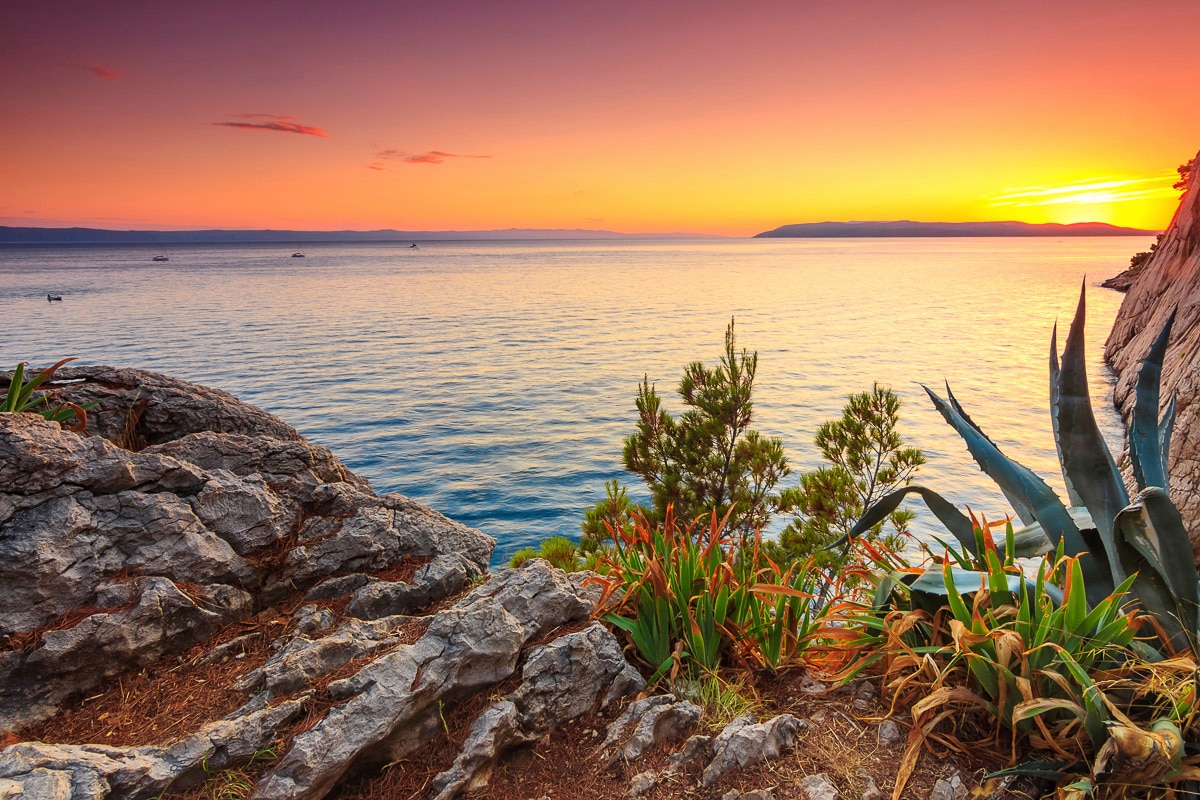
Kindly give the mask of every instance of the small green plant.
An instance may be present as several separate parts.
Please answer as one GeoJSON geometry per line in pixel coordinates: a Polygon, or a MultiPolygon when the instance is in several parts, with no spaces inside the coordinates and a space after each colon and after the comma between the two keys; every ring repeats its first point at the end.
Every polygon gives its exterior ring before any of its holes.
{"type": "Polygon", "coordinates": [[[615,478],[605,482],[606,497],[591,508],[586,510],[581,526],[583,536],[580,545],[581,551],[588,554],[596,552],[602,547],[604,542],[612,539],[611,531],[616,530],[627,532],[633,524],[633,514],[640,508],[631,502],[626,489],[615,478]]]}
{"type": "Polygon", "coordinates": [[[529,561],[540,557],[538,549],[533,547],[524,547],[516,551],[510,559],[510,567],[514,568],[518,568],[529,561]]]}
{"type": "Polygon", "coordinates": [[[602,574],[587,579],[604,587],[598,607],[607,611],[605,619],[627,633],[641,656],[655,671],[654,679],[681,671],[690,676],[714,673],[723,666],[774,669],[801,658],[813,633],[821,626],[823,611],[814,610],[814,591],[822,576],[808,563],[783,570],[761,555],[759,536],[743,549],[738,537],[725,534],[726,521],[711,515],[709,525],[700,529],[676,520],[672,506],[668,506],[663,522],[656,524],[636,513],[632,530],[617,533],[613,553],[601,559],[602,574]],[[611,609],[606,603],[616,595],[621,598],[611,609]]]}
{"type": "Polygon", "coordinates": [[[540,558],[567,572],[574,572],[585,568],[586,560],[581,562],[579,550],[575,543],[563,536],[557,536],[543,540],[538,548],[528,547],[519,549],[510,560],[510,566],[514,568],[519,567],[531,559],[540,558]]]}
{"type": "Polygon", "coordinates": [[[204,783],[204,797],[208,800],[247,800],[253,795],[255,788],[255,780],[246,770],[256,763],[276,761],[278,757],[274,749],[264,748],[254,752],[241,768],[224,770],[213,774],[209,772],[206,758],[202,761],[201,766],[205,773],[210,776],[204,783]]]}
{"type": "Polygon", "coordinates": [[[691,701],[703,709],[705,717],[711,725],[720,726],[757,709],[761,705],[744,674],[737,674],[728,679],[718,674],[705,674],[695,678],[680,677],[671,683],[671,691],[679,698],[691,701]]]}
{"type": "Polygon", "coordinates": [[[59,368],[76,359],[67,357],[37,374],[28,381],[24,380],[26,362],[19,362],[11,377],[3,402],[0,406],[0,412],[17,413],[40,413],[46,420],[61,423],[64,428],[78,432],[85,431],[87,426],[87,409],[94,407],[97,403],[90,403],[83,406],[72,403],[63,403],[51,404],[49,393],[34,394],[42,385],[51,379],[53,375],[59,368]]]}

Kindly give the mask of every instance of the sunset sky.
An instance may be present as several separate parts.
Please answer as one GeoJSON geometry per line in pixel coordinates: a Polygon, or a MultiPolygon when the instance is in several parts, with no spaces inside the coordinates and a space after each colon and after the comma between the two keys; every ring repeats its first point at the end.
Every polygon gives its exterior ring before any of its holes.
{"type": "Polygon", "coordinates": [[[181,228],[407,229],[582,228],[638,232],[686,231],[747,235],[788,223],[864,219],[1095,221],[1149,228],[1165,227],[1177,201],[1175,167],[1200,149],[1198,0],[938,2],[696,2],[540,2],[330,2],[55,2],[5,3],[0,19],[0,225],[181,228]]]}

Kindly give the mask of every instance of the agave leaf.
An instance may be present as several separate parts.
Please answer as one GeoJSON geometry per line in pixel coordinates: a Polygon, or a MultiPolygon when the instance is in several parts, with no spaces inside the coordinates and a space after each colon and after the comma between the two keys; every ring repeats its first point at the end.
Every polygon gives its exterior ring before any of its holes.
{"type": "MultiPolygon", "coordinates": [[[[1056,444],[1060,457],[1064,479],[1071,490],[1073,503],[1087,507],[1102,541],[1112,583],[1119,583],[1125,577],[1115,553],[1114,521],[1118,513],[1129,504],[1129,498],[1119,471],[1095,420],[1089,394],[1084,353],[1084,326],[1086,318],[1085,289],[1081,291],[1076,313],[1071,325],[1062,358],[1061,372],[1052,376],[1052,400],[1051,413],[1056,444]]],[[[1157,414],[1157,391],[1155,393],[1155,414],[1157,414]]]]}
{"type": "Polygon", "coordinates": [[[1154,614],[1167,632],[1176,648],[1196,644],[1200,625],[1200,591],[1189,538],[1181,517],[1165,490],[1159,487],[1151,487],[1139,493],[1131,504],[1117,516],[1120,557],[1137,568],[1138,576],[1132,591],[1146,608],[1154,614]]]}
{"type": "MultiPolygon", "coordinates": [[[[1050,348],[1049,375],[1050,401],[1051,419],[1055,445],[1060,465],[1064,462],[1059,431],[1059,424],[1056,412],[1059,404],[1060,395],[1059,384],[1061,370],[1059,362],[1057,346],[1057,322],[1052,329],[1050,348]]],[[[1068,499],[1072,507],[1081,507],[1085,504],[1071,481],[1071,476],[1064,471],[1064,480],[1068,494],[1068,499]]]]}
{"type": "MultiPolygon", "coordinates": [[[[1033,521],[1036,517],[1035,513],[1024,493],[1013,491],[1008,487],[1000,483],[1000,489],[1016,513],[1017,518],[1023,523],[1033,521]]],[[[961,422],[965,422],[990,448],[1000,453],[998,446],[994,443],[970,417],[954,396],[947,382],[946,387],[949,405],[959,418],[961,422]]],[[[927,387],[923,387],[931,397],[935,397],[927,387]]],[[[980,462],[981,469],[990,475],[985,467],[980,462]]],[[[968,450],[972,449],[968,440],[968,450]]],[[[976,457],[977,463],[980,458],[976,457]]],[[[946,416],[943,410],[942,415],[946,416]]],[[[974,457],[975,452],[971,451],[974,457]]]]}
{"type": "Polygon", "coordinates": [[[1018,498],[1020,504],[1030,509],[1033,517],[1040,524],[1051,544],[1055,547],[1063,541],[1065,555],[1080,557],[1091,603],[1098,602],[1110,593],[1114,586],[1110,572],[1102,557],[1093,556],[1087,543],[1059,498],[1034,472],[1005,456],[997,447],[960,413],[958,404],[947,386],[950,402],[944,401],[927,387],[923,387],[945,420],[960,433],[980,468],[993,479],[1010,498],[1018,498]]]}
{"type": "Polygon", "coordinates": [[[862,516],[850,531],[836,542],[830,545],[825,549],[832,549],[844,546],[849,540],[868,531],[875,525],[887,519],[898,507],[907,494],[916,493],[920,495],[929,509],[938,519],[973,555],[977,555],[972,523],[969,518],[937,492],[918,485],[909,485],[896,490],[882,497],[865,510],[862,516]]]}
{"type": "MultiPolygon", "coordinates": [[[[1159,441],[1162,474],[1169,480],[1169,463],[1170,443],[1176,416],[1176,397],[1173,393],[1163,414],[1162,422],[1160,422],[1158,435],[1159,441]]],[[[1170,489],[1165,482],[1163,488],[1170,489]]]]}
{"type": "MultiPolygon", "coordinates": [[[[942,570],[928,569],[910,584],[912,606],[933,613],[956,596],[976,593],[987,586],[988,573],[945,565],[942,570]]],[[[1020,592],[1023,586],[1027,600],[1036,593],[1037,587],[1035,583],[1019,575],[1005,574],[1009,592],[1015,593],[1020,592]]],[[[1057,605],[1062,604],[1063,596],[1059,588],[1046,584],[1041,589],[1057,605]]]]}
{"type": "Polygon", "coordinates": [[[1167,474],[1165,470],[1159,423],[1160,382],[1163,362],[1176,312],[1172,311],[1161,331],[1151,346],[1142,364],[1136,386],[1135,403],[1130,423],[1128,437],[1130,459],[1139,491],[1151,486],[1168,487],[1167,474]]]}
{"type": "Polygon", "coordinates": [[[881,579],[873,598],[872,605],[875,610],[883,609],[890,600],[896,589],[902,584],[910,584],[919,576],[915,573],[893,570],[881,579]]]}

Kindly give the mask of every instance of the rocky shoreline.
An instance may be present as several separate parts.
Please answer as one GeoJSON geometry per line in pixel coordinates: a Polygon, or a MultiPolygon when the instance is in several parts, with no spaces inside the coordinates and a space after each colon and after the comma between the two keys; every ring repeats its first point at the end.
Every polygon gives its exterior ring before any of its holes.
{"type": "MultiPolygon", "coordinates": [[[[489,698],[473,717],[453,763],[435,775],[423,796],[446,800],[484,785],[503,752],[538,740],[572,720],[609,709],[611,722],[592,753],[598,764],[631,764],[666,741],[682,740],[702,713],[694,704],[659,694],[625,705],[646,686],[611,632],[591,619],[598,590],[540,560],[489,577],[486,571],[494,540],[399,495],[378,496],[324,448],[311,444],[283,421],[218,391],[138,370],[88,367],[59,370],[53,388],[62,400],[98,403],[89,418],[91,436],[72,433],[33,414],[0,414],[0,747],[0,798],[144,798],[193,793],[220,775],[262,761],[245,797],[322,799],[352,777],[404,760],[447,725],[445,713],[469,698],[489,698]],[[125,715],[122,725],[100,734],[104,718],[125,715]]],[[[645,794],[689,768],[703,787],[730,772],[776,757],[794,745],[806,722],[784,713],[763,722],[742,716],[712,736],[692,736],[655,770],[637,772],[629,792],[645,794]]]]}

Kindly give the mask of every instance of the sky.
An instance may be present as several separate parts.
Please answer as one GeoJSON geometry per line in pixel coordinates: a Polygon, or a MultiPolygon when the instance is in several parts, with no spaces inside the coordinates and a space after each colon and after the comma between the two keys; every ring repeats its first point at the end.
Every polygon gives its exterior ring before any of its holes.
{"type": "Polygon", "coordinates": [[[322,2],[62,2],[48,0],[0,6],[0,224],[141,229],[221,228],[475,230],[517,227],[749,235],[784,224],[836,220],[1101,222],[1155,229],[1165,227],[1178,201],[1175,169],[1200,149],[1199,1],[1193,0],[1034,0],[706,2],[551,0],[322,2]]]}

